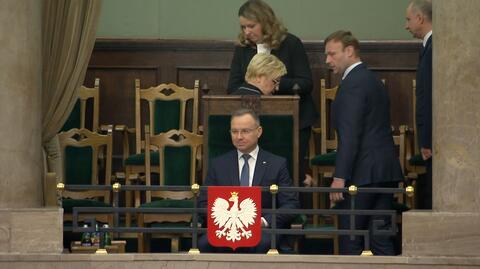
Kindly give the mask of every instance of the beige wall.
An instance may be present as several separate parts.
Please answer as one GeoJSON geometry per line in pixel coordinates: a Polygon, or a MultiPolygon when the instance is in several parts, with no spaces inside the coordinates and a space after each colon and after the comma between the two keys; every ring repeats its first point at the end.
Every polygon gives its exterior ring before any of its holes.
{"type": "Polygon", "coordinates": [[[38,207],[42,205],[42,176],[41,129],[41,7],[42,1],[34,0],[0,0],[0,55],[1,59],[0,70],[0,183],[0,208],[38,207]]]}

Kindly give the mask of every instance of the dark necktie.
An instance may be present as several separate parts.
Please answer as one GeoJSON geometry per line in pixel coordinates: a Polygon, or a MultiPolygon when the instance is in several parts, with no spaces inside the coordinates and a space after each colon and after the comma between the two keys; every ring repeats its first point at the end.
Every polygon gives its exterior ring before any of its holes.
{"type": "Polygon", "coordinates": [[[240,186],[249,186],[249,167],[248,160],[250,157],[250,155],[248,154],[243,154],[242,157],[244,160],[244,164],[241,173],[240,182],[240,186]]]}

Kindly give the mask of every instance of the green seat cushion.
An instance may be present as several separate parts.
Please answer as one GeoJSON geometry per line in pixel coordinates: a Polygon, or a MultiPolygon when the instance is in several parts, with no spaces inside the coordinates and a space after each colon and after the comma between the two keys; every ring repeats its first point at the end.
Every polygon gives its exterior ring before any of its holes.
{"type": "Polygon", "coordinates": [[[335,165],[336,157],[336,151],[334,151],[324,154],[318,155],[311,159],[311,163],[312,165],[325,166],[333,166],[335,165]]]}
{"type": "Polygon", "coordinates": [[[103,202],[91,199],[63,199],[62,202],[62,206],[64,210],[64,213],[72,213],[74,207],[110,207],[110,205],[103,202]]]}
{"type": "MultiPolygon", "coordinates": [[[[145,165],[145,154],[143,153],[139,154],[131,155],[125,160],[125,165],[145,165]]],[[[151,163],[151,165],[159,165],[159,152],[155,151],[150,153],[151,163]]]]}
{"type": "Polygon", "coordinates": [[[159,200],[153,201],[149,203],[143,204],[139,207],[146,208],[193,208],[194,204],[193,200],[178,200],[166,199],[163,199],[159,200]]]}
{"type": "Polygon", "coordinates": [[[409,163],[410,165],[419,166],[425,166],[425,162],[422,157],[421,154],[416,154],[418,155],[415,155],[409,159],[409,163]]]}

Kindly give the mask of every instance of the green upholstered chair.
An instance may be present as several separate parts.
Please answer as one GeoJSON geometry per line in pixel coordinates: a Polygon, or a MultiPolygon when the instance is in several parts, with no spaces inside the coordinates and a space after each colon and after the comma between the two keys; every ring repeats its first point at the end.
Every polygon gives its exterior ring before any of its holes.
{"type": "MultiPolygon", "coordinates": [[[[63,174],[62,179],[64,184],[71,185],[111,185],[112,155],[112,135],[111,130],[105,135],[98,134],[86,129],[77,129],[75,128],[68,131],[59,133],[58,136],[61,151],[60,155],[63,166],[63,174]],[[99,152],[106,152],[105,158],[104,173],[100,174],[99,168],[99,152]]],[[[97,190],[77,191],[69,191],[65,190],[60,192],[64,214],[64,221],[72,221],[72,211],[74,207],[110,207],[110,191],[97,190]]],[[[78,218],[80,222],[88,218],[95,218],[99,221],[112,224],[112,218],[110,214],[83,214],[78,218]]]]}
{"type": "MultiPolygon", "coordinates": [[[[145,152],[150,152],[154,149],[157,149],[159,158],[156,164],[153,163],[150,154],[146,154],[145,163],[145,170],[146,186],[154,185],[151,178],[152,167],[156,167],[155,171],[159,171],[159,184],[162,186],[190,186],[197,182],[195,177],[197,172],[197,156],[201,150],[203,139],[202,135],[195,134],[185,130],[171,130],[167,132],[154,135],[150,135],[150,129],[148,125],[145,128],[145,152]]],[[[192,191],[145,191],[145,202],[141,204],[141,196],[138,191],[135,196],[135,206],[143,208],[194,208],[192,191]]],[[[140,214],[137,215],[137,222],[139,227],[143,227],[147,225],[154,226],[170,227],[189,226],[192,214],[140,214]]],[[[153,236],[166,237],[171,239],[171,246],[172,252],[178,252],[180,236],[190,236],[189,234],[173,233],[154,234],[153,236]]],[[[149,250],[149,241],[145,234],[139,232],[138,237],[138,244],[139,252],[144,252],[149,250]]]]}
{"type": "MultiPolygon", "coordinates": [[[[144,147],[145,143],[142,134],[143,125],[148,124],[150,128],[149,132],[154,135],[166,132],[170,130],[179,130],[186,129],[188,120],[192,121],[191,128],[192,133],[198,133],[198,111],[199,81],[195,80],[193,89],[184,88],[172,83],[159,85],[154,87],[145,88],[141,88],[140,79],[135,79],[135,128],[129,128],[125,126],[116,126],[116,130],[123,131],[123,153],[125,172],[124,176],[126,184],[131,184],[130,178],[138,178],[137,175],[145,172],[145,160],[144,147]],[[135,133],[135,154],[130,154],[130,147],[128,137],[129,133],[135,133]],[[188,102],[192,102],[192,109],[188,110],[188,102]],[[191,111],[191,114],[187,114],[187,111],[191,111]],[[147,106],[142,105],[146,102],[147,106]]],[[[158,167],[159,159],[158,151],[151,151],[152,172],[159,173],[158,167]]],[[[131,194],[126,191],[126,205],[131,207],[131,194]]],[[[126,214],[126,221],[128,227],[131,221],[130,214],[126,214]]]]}
{"type": "MultiPolygon", "coordinates": [[[[330,89],[325,88],[325,79],[321,79],[320,100],[320,106],[321,110],[320,117],[320,128],[313,128],[310,143],[310,148],[309,152],[310,156],[310,162],[314,186],[328,186],[324,178],[332,177],[335,169],[337,138],[329,120],[330,116],[330,107],[332,102],[335,98],[338,86],[330,89]],[[315,135],[319,133],[320,135],[320,152],[316,154],[317,151],[314,143],[315,135]]],[[[313,193],[313,208],[326,208],[326,195],[317,193],[313,193]]],[[[319,220],[318,216],[314,215],[313,220],[314,225],[318,224],[319,220]]]]}
{"type": "Polygon", "coordinates": [[[67,120],[61,129],[62,132],[67,131],[74,128],[82,129],[86,128],[87,104],[88,100],[92,100],[92,117],[91,121],[92,127],[87,129],[89,129],[94,132],[97,132],[99,127],[99,86],[100,82],[99,78],[96,78],[94,84],[93,88],[86,87],[81,85],[78,92],[78,99],[74,107],[67,120]]]}

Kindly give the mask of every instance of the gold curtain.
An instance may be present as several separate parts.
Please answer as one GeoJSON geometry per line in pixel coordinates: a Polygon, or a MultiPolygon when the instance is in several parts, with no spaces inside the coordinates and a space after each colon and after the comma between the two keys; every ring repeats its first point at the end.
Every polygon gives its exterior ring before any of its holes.
{"type": "Polygon", "coordinates": [[[101,0],[45,0],[43,9],[42,40],[43,63],[42,112],[42,140],[45,144],[54,137],[68,117],[77,99],[77,89],[83,84],[88,64],[95,41],[97,23],[99,18],[101,4],[101,0]]]}
{"type": "MultiPolygon", "coordinates": [[[[44,0],[42,17],[42,55],[43,59],[42,82],[42,139],[48,171],[56,172],[58,180],[63,176],[60,160],[59,144],[56,135],[61,128],[71,112],[77,99],[78,88],[83,84],[89,60],[94,46],[101,5],[101,0],[44,0]]],[[[54,199],[55,191],[55,182],[48,177],[45,170],[44,185],[44,201],[46,205],[51,205],[48,201],[54,199]]]]}

